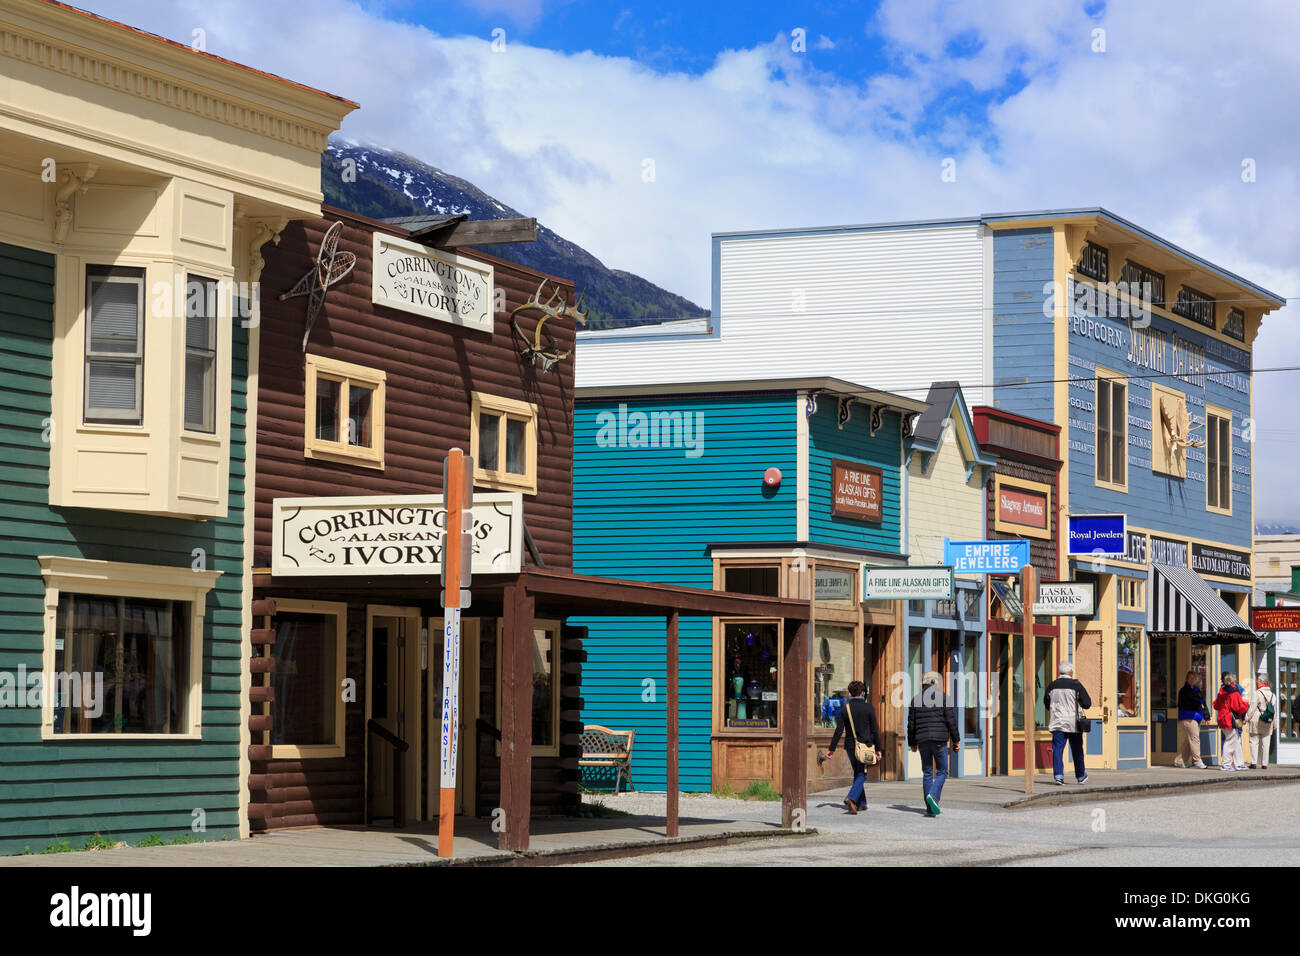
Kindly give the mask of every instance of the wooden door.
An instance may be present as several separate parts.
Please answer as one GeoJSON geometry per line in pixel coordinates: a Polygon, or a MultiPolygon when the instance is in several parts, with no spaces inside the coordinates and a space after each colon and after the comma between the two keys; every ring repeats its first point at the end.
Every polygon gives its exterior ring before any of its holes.
{"type": "Polygon", "coordinates": [[[1100,722],[1101,756],[1089,754],[1086,759],[1098,769],[1116,769],[1117,721],[1113,687],[1116,669],[1116,650],[1114,640],[1107,641],[1104,629],[1096,626],[1081,625],[1076,632],[1075,645],[1075,678],[1081,682],[1089,693],[1093,706],[1085,711],[1083,715],[1100,722]]]}
{"type": "MultiPolygon", "coordinates": [[[[423,765],[420,743],[422,739],[420,618],[417,610],[370,607],[368,615],[368,679],[367,710],[369,719],[408,744],[403,767],[405,815],[409,821],[420,820],[423,814],[421,777],[423,765]]],[[[393,817],[394,747],[367,730],[366,775],[371,818],[389,818],[393,817]]]]}

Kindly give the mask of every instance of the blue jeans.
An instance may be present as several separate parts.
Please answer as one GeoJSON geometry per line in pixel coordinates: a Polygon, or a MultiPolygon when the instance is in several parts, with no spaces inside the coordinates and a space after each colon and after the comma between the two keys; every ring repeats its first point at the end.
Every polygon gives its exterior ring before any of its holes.
{"type": "Polygon", "coordinates": [[[942,789],[948,775],[948,748],[947,741],[940,742],[918,742],[918,748],[923,768],[923,797],[932,796],[936,802],[940,802],[942,789]]]}
{"type": "Polygon", "coordinates": [[[1082,779],[1086,774],[1084,759],[1083,734],[1079,733],[1068,733],[1061,731],[1052,731],[1053,755],[1053,769],[1054,777],[1059,779],[1064,777],[1064,768],[1063,761],[1065,745],[1068,738],[1073,761],[1076,779],[1082,779]]]}
{"type": "Polygon", "coordinates": [[[865,797],[866,767],[857,761],[850,750],[849,759],[854,775],[854,779],[847,797],[858,809],[864,809],[867,805],[865,797]]]}

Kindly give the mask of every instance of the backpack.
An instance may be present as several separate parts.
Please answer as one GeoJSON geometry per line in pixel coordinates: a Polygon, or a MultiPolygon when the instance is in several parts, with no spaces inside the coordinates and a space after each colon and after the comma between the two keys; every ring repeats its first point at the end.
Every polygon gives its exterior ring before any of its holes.
{"type": "MultiPolygon", "coordinates": [[[[1274,702],[1266,697],[1267,706],[1259,711],[1257,718],[1258,723],[1272,723],[1275,718],[1274,702]]],[[[1261,688],[1258,693],[1265,689],[1261,688]]]]}

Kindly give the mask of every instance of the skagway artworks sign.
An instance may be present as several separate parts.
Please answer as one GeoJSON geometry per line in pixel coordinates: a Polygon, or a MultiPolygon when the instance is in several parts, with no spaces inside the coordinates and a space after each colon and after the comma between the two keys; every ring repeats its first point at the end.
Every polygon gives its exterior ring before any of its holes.
{"type": "MultiPolygon", "coordinates": [[[[441,495],[332,498],[276,498],[273,504],[273,540],[272,573],[278,576],[359,575],[440,575],[446,513],[441,495]]],[[[475,496],[472,510],[473,574],[519,572],[522,550],[522,496],[517,493],[487,493],[475,496]]]]}
{"type": "Polygon", "coordinates": [[[430,248],[417,243],[376,232],[373,237],[372,276],[372,302],[449,323],[491,333],[493,329],[493,305],[494,271],[491,265],[430,248]]]}

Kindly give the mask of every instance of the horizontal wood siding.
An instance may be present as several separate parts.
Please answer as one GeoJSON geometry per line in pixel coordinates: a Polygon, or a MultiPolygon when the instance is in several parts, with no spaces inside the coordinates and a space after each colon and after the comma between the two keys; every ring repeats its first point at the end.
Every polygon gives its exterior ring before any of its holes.
{"type": "MultiPolygon", "coordinates": [[[[796,420],[793,394],[630,399],[624,412],[698,413],[703,428],[698,457],[690,457],[684,447],[638,447],[629,428],[619,441],[620,400],[579,401],[576,414],[574,561],[578,572],[712,588],[711,543],[794,540],[796,528],[796,420]],[[768,467],[780,468],[785,478],[776,493],[765,492],[762,477],[768,467]]],[[[640,790],[666,787],[665,618],[578,619],[587,629],[582,722],[638,731],[633,752],[633,780],[640,790]]],[[[710,618],[680,618],[681,785],[684,790],[710,790],[712,627],[710,618]]]]}
{"type": "Polygon", "coordinates": [[[849,422],[841,429],[837,426],[838,402],[827,395],[818,403],[818,409],[809,422],[809,535],[812,542],[901,553],[900,477],[902,464],[901,422],[898,413],[886,412],[875,436],[870,435],[870,411],[861,404],[853,406],[849,422]],[[883,521],[878,524],[853,518],[832,515],[832,459],[842,459],[880,467],[883,473],[883,521]]]}
{"type": "Polygon", "coordinates": [[[238,836],[241,586],[243,539],[247,331],[235,326],[232,369],[229,514],[207,522],[80,509],[52,509],[48,504],[49,446],[41,434],[50,416],[53,387],[72,395],[64,383],[52,383],[54,256],[0,244],[0,520],[0,670],[12,672],[21,664],[30,672],[42,668],[44,591],[38,556],[53,555],[184,568],[192,567],[194,549],[204,549],[208,569],[223,572],[208,598],[203,637],[202,740],[115,740],[41,741],[39,708],[0,707],[0,854],[42,850],[53,840],[66,839],[78,848],[93,834],[133,843],[152,832],[174,836],[190,833],[196,810],[205,811],[207,840],[238,836]]]}
{"type": "MultiPolygon", "coordinates": [[[[256,565],[269,566],[272,500],[277,497],[442,493],[442,460],[453,445],[469,451],[471,392],[476,391],[535,404],[538,408],[538,494],[524,496],[524,517],[548,567],[571,567],[571,522],[573,361],[565,359],[544,374],[523,360],[513,341],[508,312],[535,294],[542,275],[488,256],[461,250],[460,254],[493,263],[496,286],[505,291],[506,312],[497,312],[493,334],[470,330],[371,303],[372,232],[402,233],[329,209],[323,218],[290,224],[278,245],[264,248],[257,466],[256,565]],[[306,298],[277,299],[314,265],[324,230],[340,218],[344,223],[338,248],[358,256],[353,273],[329,290],[308,342],[308,352],[386,372],[386,468],[380,470],[304,457],[304,359],[301,341],[305,322],[306,298]]],[[[561,351],[573,348],[573,320],[550,320],[546,326],[561,351]]],[[[519,321],[530,334],[537,318],[528,312],[519,321]]],[[[567,294],[572,297],[571,283],[561,282],[567,294]]]]}
{"type": "Polygon", "coordinates": [[[994,389],[991,404],[1009,411],[1049,421],[1053,420],[1054,341],[1052,316],[1044,313],[1044,285],[1053,282],[1054,253],[1052,228],[997,231],[993,238],[993,325],[994,389]]]}

